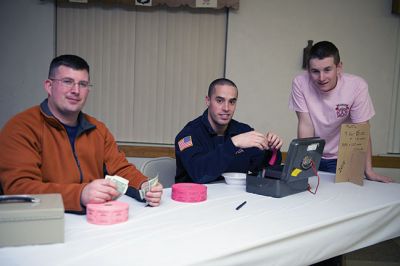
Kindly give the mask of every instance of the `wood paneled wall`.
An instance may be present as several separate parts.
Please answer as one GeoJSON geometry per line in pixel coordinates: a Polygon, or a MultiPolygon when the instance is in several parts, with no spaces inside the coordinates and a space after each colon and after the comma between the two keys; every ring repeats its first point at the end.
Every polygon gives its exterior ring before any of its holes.
{"type": "MultiPolygon", "coordinates": [[[[145,158],[164,157],[170,157],[175,158],[175,153],[173,147],[167,147],[145,146],[137,146],[123,145],[119,145],[120,149],[124,152],[127,157],[141,157],[145,158]]],[[[400,157],[394,156],[373,156],[372,161],[373,167],[384,168],[400,168],[400,157]]],[[[283,160],[286,156],[286,152],[283,152],[283,160]]]]}

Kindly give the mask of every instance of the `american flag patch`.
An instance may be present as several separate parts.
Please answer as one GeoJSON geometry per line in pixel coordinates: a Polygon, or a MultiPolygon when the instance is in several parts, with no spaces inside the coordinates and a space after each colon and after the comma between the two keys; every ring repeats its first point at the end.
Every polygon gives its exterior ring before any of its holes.
{"type": "Polygon", "coordinates": [[[186,150],[185,149],[193,146],[192,140],[191,136],[187,136],[183,138],[178,142],[178,144],[180,151],[186,150]]]}

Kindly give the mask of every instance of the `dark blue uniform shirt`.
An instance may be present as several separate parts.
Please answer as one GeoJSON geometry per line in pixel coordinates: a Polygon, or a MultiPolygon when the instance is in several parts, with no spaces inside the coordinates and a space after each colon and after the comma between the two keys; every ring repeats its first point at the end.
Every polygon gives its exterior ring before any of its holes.
{"type": "MultiPolygon", "coordinates": [[[[177,169],[176,176],[176,183],[184,182],[207,183],[221,179],[221,174],[225,172],[239,172],[244,173],[260,171],[267,163],[272,153],[269,151],[263,151],[257,148],[249,148],[243,149],[235,147],[232,142],[231,137],[254,130],[250,126],[232,119],[228,126],[224,136],[218,136],[212,128],[208,120],[208,109],[203,114],[203,115],[188,123],[178,134],[175,139],[175,149],[177,169]]],[[[281,154],[279,151],[276,164],[280,164],[281,160],[281,154]]]]}

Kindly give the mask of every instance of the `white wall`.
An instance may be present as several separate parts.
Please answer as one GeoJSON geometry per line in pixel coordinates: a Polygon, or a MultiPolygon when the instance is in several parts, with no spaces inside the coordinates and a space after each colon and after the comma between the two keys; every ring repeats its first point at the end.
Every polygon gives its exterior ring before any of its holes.
{"type": "Polygon", "coordinates": [[[0,102],[0,129],[8,119],[15,114],[29,107],[40,103],[46,96],[43,87],[43,82],[47,76],[49,64],[55,53],[54,34],[54,3],[46,1],[34,0],[2,0],[0,3],[0,56],[1,60],[0,69],[0,89],[1,93],[0,102]]]}
{"type": "Polygon", "coordinates": [[[370,93],[376,110],[376,115],[371,121],[373,144],[373,154],[387,153],[387,140],[389,129],[390,106],[394,80],[395,54],[399,41],[400,16],[391,14],[391,0],[245,0],[241,0],[239,11],[230,11],[229,20],[227,60],[227,77],[233,79],[239,87],[239,98],[236,119],[246,122],[262,132],[271,130],[281,135],[286,141],[285,149],[292,138],[296,137],[297,118],[295,114],[289,111],[287,105],[290,92],[292,78],[301,71],[303,49],[309,40],[319,41],[329,40],[335,43],[340,51],[345,71],[362,76],[368,81],[370,93]]]}
{"type": "MultiPolygon", "coordinates": [[[[227,54],[227,77],[232,78],[239,87],[239,99],[236,119],[249,123],[261,132],[271,129],[283,136],[287,144],[296,134],[296,116],[286,108],[292,77],[301,71],[302,51],[309,39],[316,41],[327,39],[333,41],[340,49],[345,69],[349,72],[361,75],[368,80],[377,115],[371,120],[374,154],[386,153],[389,124],[390,105],[394,79],[395,49],[399,44],[400,16],[391,14],[391,0],[241,0],[239,11],[230,11],[229,20],[227,54]]],[[[54,32],[55,18],[54,5],[53,1],[28,0],[1,0],[0,5],[0,32],[2,39],[0,46],[2,64],[0,66],[0,127],[14,114],[28,107],[41,102],[46,96],[43,90],[42,82],[46,78],[49,63],[55,53],[55,36],[54,32]]]]}

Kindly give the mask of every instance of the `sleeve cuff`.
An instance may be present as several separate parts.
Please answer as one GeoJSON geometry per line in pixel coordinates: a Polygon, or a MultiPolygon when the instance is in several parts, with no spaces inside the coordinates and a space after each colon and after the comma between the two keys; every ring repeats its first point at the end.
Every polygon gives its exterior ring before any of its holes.
{"type": "Polygon", "coordinates": [[[146,202],[146,200],[141,198],[139,191],[140,190],[138,190],[133,187],[129,186],[125,194],[130,197],[135,198],[137,201],[142,202],[146,202]]]}

